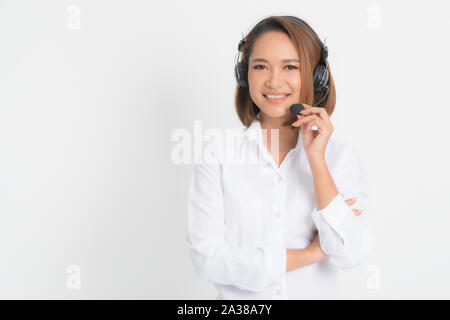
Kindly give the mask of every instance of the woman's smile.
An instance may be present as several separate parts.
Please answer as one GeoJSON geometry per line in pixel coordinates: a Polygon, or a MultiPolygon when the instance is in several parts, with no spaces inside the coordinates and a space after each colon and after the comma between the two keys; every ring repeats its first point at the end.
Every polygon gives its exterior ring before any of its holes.
{"type": "Polygon", "coordinates": [[[268,102],[272,104],[278,104],[286,101],[287,99],[291,94],[283,95],[269,95],[263,94],[263,95],[268,102]]]}

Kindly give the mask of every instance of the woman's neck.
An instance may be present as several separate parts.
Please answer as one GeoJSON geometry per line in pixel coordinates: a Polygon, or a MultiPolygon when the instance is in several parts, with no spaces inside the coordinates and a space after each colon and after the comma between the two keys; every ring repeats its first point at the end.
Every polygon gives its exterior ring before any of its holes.
{"type": "Polygon", "coordinates": [[[266,133],[267,135],[268,142],[270,145],[271,129],[278,129],[279,140],[279,144],[282,145],[295,146],[297,142],[298,132],[301,128],[290,126],[298,118],[290,114],[284,117],[274,118],[268,117],[260,112],[260,120],[261,129],[267,129],[266,133]]]}
{"type": "Polygon", "coordinates": [[[289,132],[296,132],[298,128],[296,127],[291,126],[292,123],[297,120],[295,116],[289,114],[283,117],[274,118],[272,117],[268,117],[261,112],[260,113],[260,120],[261,128],[264,129],[279,129],[281,133],[282,132],[288,133],[289,132]]]}

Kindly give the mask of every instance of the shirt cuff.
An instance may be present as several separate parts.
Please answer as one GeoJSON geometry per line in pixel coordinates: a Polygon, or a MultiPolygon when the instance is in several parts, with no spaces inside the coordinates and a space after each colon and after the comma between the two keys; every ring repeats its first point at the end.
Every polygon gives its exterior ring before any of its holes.
{"type": "MultiPolygon", "coordinates": [[[[336,197],[324,208],[320,210],[314,209],[311,215],[314,221],[322,218],[332,226],[337,227],[341,225],[343,221],[347,218],[349,214],[353,214],[352,210],[349,210],[350,208],[345,201],[339,192],[336,197]]],[[[339,229],[340,228],[334,228],[339,229]]]]}

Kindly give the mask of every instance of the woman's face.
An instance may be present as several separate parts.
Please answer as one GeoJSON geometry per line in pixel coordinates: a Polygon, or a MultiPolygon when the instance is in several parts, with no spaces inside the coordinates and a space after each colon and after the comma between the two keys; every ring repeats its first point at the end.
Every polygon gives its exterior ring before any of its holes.
{"type": "Polygon", "coordinates": [[[300,69],[300,64],[297,51],[289,37],[285,33],[276,31],[271,31],[263,34],[255,41],[252,53],[249,59],[248,73],[249,91],[252,99],[265,115],[272,118],[280,118],[290,115],[289,107],[293,104],[299,102],[301,84],[300,69]],[[280,95],[284,96],[281,98],[271,98],[266,95],[280,95]]]}

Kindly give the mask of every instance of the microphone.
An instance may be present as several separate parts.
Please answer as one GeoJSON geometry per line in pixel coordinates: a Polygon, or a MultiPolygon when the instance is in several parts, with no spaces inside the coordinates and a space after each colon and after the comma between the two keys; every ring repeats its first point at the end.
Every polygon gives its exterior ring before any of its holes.
{"type": "MultiPolygon", "coordinates": [[[[301,104],[292,104],[290,108],[290,112],[294,115],[298,116],[303,109],[304,111],[304,106],[301,104]]],[[[315,131],[318,130],[317,126],[315,125],[313,125],[311,129],[315,131]]]]}
{"type": "Polygon", "coordinates": [[[299,114],[303,109],[304,111],[304,106],[301,104],[292,104],[290,108],[290,112],[294,115],[299,115],[299,114]]]}

